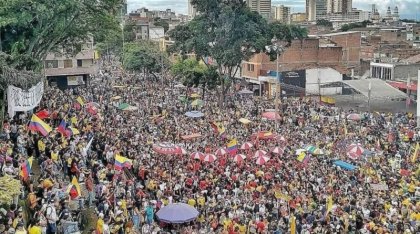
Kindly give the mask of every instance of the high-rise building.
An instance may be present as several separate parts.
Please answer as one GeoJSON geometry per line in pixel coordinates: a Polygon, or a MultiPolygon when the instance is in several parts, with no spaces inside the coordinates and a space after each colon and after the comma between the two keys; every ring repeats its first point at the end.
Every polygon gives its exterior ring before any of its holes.
{"type": "Polygon", "coordinates": [[[197,12],[196,8],[191,4],[191,0],[188,0],[188,15],[190,20],[194,18],[196,16],[197,12]]]}
{"type": "Polygon", "coordinates": [[[315,2],[316,8],[316,17],[314,18],[319,19],[325,17],[325,16],[327,13],[327,0],[316,0],[316,4],[315,2]]]}
{"type": "Polygon", "coordinates": [[[306,10],[307,20],[310,21],[315,21],[316,19],[316,0],[306,0],[306,10]]]}
{"type": "Polygon", "coordinates": [[[255,11],[259,13],[262,17],[266,19],[270,19],[271,15],[271,0],[246,0],[246,3],[249,8],[253,11],[255,11]]]}
{"type": "Polygon", "coordinates": [[[281,6],[273,6],[274,12],[274,20],[284,23],[290,23],[290,18],[291,8],[283,5],[279,5],[281,6]]]}

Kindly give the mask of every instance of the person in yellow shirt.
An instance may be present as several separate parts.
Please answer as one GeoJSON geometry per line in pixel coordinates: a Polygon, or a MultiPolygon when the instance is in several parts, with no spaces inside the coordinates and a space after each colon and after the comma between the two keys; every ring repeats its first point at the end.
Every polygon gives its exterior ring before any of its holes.
{"type": "Polygon", "coordinates": [[[187,204],[193,207],[195,207],[196,203],[196,200],[194,198],[190,198],[187,203],[189,203],[187,204]]]}
{"type": "Polygon", "coordinates": [[[198,206],[203,207],[204,207],[205,203],[205,198],[202,196],[200,196],[197,200],[198,206]]]}
{"type": "Polygon", "coordinates": [[[38,139],[37,145],[38,143],[38,148],[40,152],[41,153],[45,152],[46,145],[45,144],[42,140],[41,138],[39,141],[38,139]]]}
{"type": "Polygon", "coordinates": [[[28,228],[28,234],[42,234],[42,230],[40,225],[34,221],[32,221],[32,222],[28,228]]]}

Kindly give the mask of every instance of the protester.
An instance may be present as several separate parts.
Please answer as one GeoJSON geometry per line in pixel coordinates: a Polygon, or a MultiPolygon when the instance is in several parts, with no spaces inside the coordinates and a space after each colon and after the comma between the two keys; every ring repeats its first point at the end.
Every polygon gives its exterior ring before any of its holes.
{"type": "MultiPolygon", "coordinates": [[[[32,171],[29,179],[21,178],[25,186],[32,216],[28,227],[29,233],[60,233],[60,227],[77,218],[71,211],[68,218],[60,217],[64,209],[84,211],[92,208],[98,217],[97,223],[91,225],[97,233],[159,233],[170,231],[178,233],[286,233],[294,230],[298,233],[419,233],[420,211],[419,167],[416,146],[419,134],[415,128],[415,116],[409,114],[363,113],[323,105],[315,98],[287,98],[282,101],[280,119],[273,121],[262,117],[263,112],[274,108],[274,102],[266,97],[243,97],[232,90],[221,108],[218,96],[213,91],[206,91],[202,105],[191,104],[196,99],[192,89],[176,88],[170,81],[158,82],[149,78],[124,74],[118,78],[111,77],[94,79],[91,85],[62,91],[52,87],[46,89],[39,110],[46,109],[51,113],[50,117],[42,120],[53,128],[46,137],[38,132],[25,130],[25,124],[30,121],[31,115],[5,122],[4,126],[7,137],[2,140],[2,154],[5,158],[1,172],[19,177],[23,162],[32,156],[41,169],[38,179],[32,171]],[[170,224],[159,221],[156,213],[165,206],[178,202],[187,203],[199,210],[200,214],[195,221],[182,224],[170,224]],[[188,154],[161,154],[155,147],[184,149],[188,154]],[[214,155],[218,158],[211,162],[190,157],[195,152],[214,155]],[[348,152],[351,144],[359,144],[364,152],[353,156],[348,152]],[[353,171],[332,164],[337,160],[342,160],[356,167],[353,171]],[[264,150],[269,161],[257,163],[256,150],[264,150]],[[205,117],[191,118],[184,114],[193,109],[203,113],[205,117]],[[311,145],[322,153],[295,153],[300,149],[308,149],[311,145]],[[353,113],[360,116],[359,120],[349,120],[348,115],[353,113]],[[238,162],[233,159],[238,154],[243,154],[246,158],[238,162]],[[253,144],[249,149],[240,149],[243,143],[253,144]],[[227,153],[216,154],[216,150],[223,148],[227,153]],[[240,117],[250,120],[247,124],[240,122],[240,117]],[[282,152],[276,153],[272,151],[276,146],[282,152]],[[232,139],[239,142],[232,147],[232,139]],[[60,130],[61,123],[66,125],[60,130]]],[[[17,234],[27,229],[20,222],[14,225],[16,207],[10,206],[4,226],[6,230],[13,228],[17,234]]]]}

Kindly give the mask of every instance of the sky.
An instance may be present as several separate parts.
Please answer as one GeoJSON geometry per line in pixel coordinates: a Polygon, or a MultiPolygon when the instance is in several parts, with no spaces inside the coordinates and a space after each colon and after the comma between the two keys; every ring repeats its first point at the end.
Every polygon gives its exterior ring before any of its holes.
{"type": "MultiPolygon", "coordinates": [[[[371,4],[376,4],[378,9],[381,14],[385,13],[388,6],[391,6],[391,10],[396,6],[398,6],[401,17],[402,18],[416,19],[420,20],[420,0],[353,0],[353,8],[357,8],[363,10],[371,10],[371,4]]],[[[187,14],[188,5],[187,7],[188,0],[127,0],[128,4],[128,8],[129,12],[138,8],[145,7],[151,10],[164,10],[169,8],[178,13],[187,14]]],[[[279,5],[281,4],[292,7],[292,12],[305,12],[305,0],[272,0],[272,5],[279,5]]]]}

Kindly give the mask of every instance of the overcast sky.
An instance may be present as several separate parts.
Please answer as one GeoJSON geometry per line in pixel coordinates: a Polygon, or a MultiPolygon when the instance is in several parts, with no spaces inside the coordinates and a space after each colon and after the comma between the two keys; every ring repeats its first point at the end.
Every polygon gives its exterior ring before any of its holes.
{"type": "MultiPolygon", "coordinates": [[[[392,10],[396,6],[398,6],[400,10],[400,14],[402,18],[420,19],[420,0],[353,0],[353,7],[355,7],[364,10],[371,10],[371,4],[376,4],[378,9],[379,9],[380,13],[385,13],[387,7],[391,6],[392,10]]],[[[128,0],[128,7],[129,11],[131,11],[142,7],[146,7],[152,10],[163,10],[169,8],[173,10],[177,13],[187,14],[187,4],[188,0],[128,0]]],[[[292,12],[305,12],[305,0],[272,0],[272,5],[276,5],[281,4],[292,7],[292,12]]]]}

